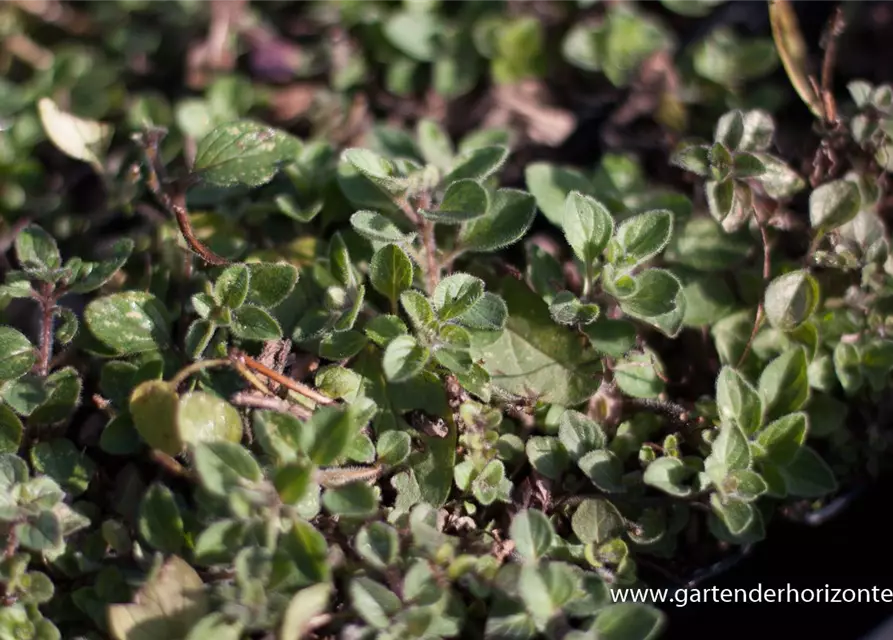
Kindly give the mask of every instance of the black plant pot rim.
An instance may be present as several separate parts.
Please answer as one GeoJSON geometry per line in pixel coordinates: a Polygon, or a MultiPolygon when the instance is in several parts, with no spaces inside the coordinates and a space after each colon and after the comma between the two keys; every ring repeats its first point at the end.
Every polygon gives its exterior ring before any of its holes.
{"type": "Polygon", "coordinates": [[[819,526],[840,515],[868,488],[869,484],[864,482],[847,489],[821,508],[803,515],[781,515],[784,519],[790,522],[800,523],[812,526],[819,526]]]}

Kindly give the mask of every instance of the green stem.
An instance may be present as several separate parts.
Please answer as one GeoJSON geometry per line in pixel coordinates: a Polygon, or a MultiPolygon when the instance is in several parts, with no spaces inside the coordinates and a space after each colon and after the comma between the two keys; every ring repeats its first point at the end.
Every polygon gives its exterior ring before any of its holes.
{"type": "Polygon", "coordinates": [[[231,366],[231,361],[228,359],[211,359],[196,362],[183,368],[171,379],[170,383],[175,389],[193,374],[205,369],[216,367],[231,366]]]}

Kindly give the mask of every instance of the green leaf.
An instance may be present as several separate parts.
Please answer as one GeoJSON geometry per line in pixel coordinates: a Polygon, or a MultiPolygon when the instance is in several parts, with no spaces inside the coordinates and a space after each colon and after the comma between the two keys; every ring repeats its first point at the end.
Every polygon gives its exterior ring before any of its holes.
{"type": "Polygon", "coordinates": [[[390,625],[390,617],[396,614],[402,606],[400,599],[391,591],[379,583],[367,577],[355,577],[350,582],[347,589],[350,602],[357,613],[366,623],[380,630],[387,629],[390,625]]]}
{"type": "Polygon", "coordinates": [[[196,471],[203,486],[211,493],[215,495],[225,497],[234,490],[238,489],[245,482],[254,483],[259,482],[262,477],[261,469],[251,453],[237,443],[222,441],[204,441],[199,443],[194,447],[193,458],[196,471]]]}
{"type": "Polygon", "coordinates": [[[392,45],[402,52],[415,60],[423,62],[433,62],[438,54],[438,36],[443,28],[435,13],[405,9],[391,13],[383,24],[383,34],[392,45]]]}
{"type": "Polygon", "coordinates": [[[392,430],[384,433],[379,437],[376,446],[377,457],[380,464],[393,468],[405,462],[411,453],[411,437],[407,432],[392,430]]]}
{"type": "Polygon", "coordinates": [[[42,404],[48,399],[49,395],[44,379],[35,374],[27,374],[17,379],[8,381],[0,387],[0,394],[5,402],[20,415],[29,416],[42,404]]]}
{"type": "Polygon", "coordinates": [[[549,436],[533,436],[528,439],[525,446],[527,456],[535,470],[542,475],[552,480],[559,480],[568,467],[569,459],[568,453],[557,438],[549,436]]]}
{"type": "Polygon", "coordinates": [[[593,187],[589,179],[579,172],[573,169],[561,167],[542,162],[534,162],[525,167],[525,178],[527,190],[534,196],[537,206],[551,223],[559,227],[563,227],[563,221],[566,209],[567,198],[572,191],[589,196],[593,195],[593,187]]]}
{"type": "Polygon", "coordinates": [[[847,223],[857,215],[862,205],[860,192],[858,186],[855,182],[844,179],[839,179],[821,185],[812,191],[809,200],[810,225],[819,234],[823,234],[847,223]]]}
{"type": "Polygon", "coordinates": [[[113,294],[93,300],[87,306],[84,312],[85,321],[90,332],[102,343],[113,350],[119,355],[129,355],[149,351],[164,350],[170,346],[171,341],[167,311],[159,299],[147,292],[133,290],[113,294]]]}
{"type": "Polygon", "coordinates": [[[405,191],[407,187],[406,180],[397,175],[397,168],[391,161],[368,149],[352,148],[344,151],[341,158],[353,167],[379,190],[388,195],[396,195],[405,191]]]}
{"type": "Polygon", "coordinates": [[[786,488],[789,495],[803,498],[821,498],[836,492],[839,487],[834,473],[829,466],[815,450],[807,445],[803,445],[798,449],[795,457],[787,466],[780,468],[779,472],[784,479],[786,488]]]}
{"type": "Polygon", "coordinates": [[[673,232],[673,217],[672,212],[665,210],[656,210],[642,213],[625,220],[617,229],[615,237],[619,252],[615,260],[616,264],[629,268],[641,264],[660,253],[668,244],[673,232]]]}
{"type": "Polygon", "coordinates": [[[325,406],[318,408],[310,419],[303,426],[300,432],[301,449],[314,463],[320,466],[328,466],[343,456],[366,422],[361,422],[363,405],[349,405],[347,409],[343,409],[336,406],[325,406]]]}
{"type": "Polygon", "coordinates": [[[508,309],[505,301],[497,294],[490,292],[484,292],[483,296],[478,299],[471,307],[456,318],[458,323],[471,329],[498,331],[505,327],[508,316],[508,309]]]}
{"type": "Polygon", "coordinates": [[[572,460],[577,461],[589,451],[605,448],[606,436],[601,426],[586,415],[578,411],[569,409],[563,412],[560,417],[558,433],[560,441],[570,456],[572,460]]]}
{"type": "Polygon", "coordinates": [[[768,486],[765,480],[757,473],[748,469],[738,469],[730,472],[726,477],[718,488],[725,496],[746,502],[754,502],[768,490],[768,486]]]}
{"type": "Polygon", "coordinates": [[[242,420],[236,408],[218,396],[202,391],[195,391],[183,395],[180,399],[177,414],[177,424],[181,440],[187,445],[196,445],[201,442],[222,441],[237,443],[242,439],[243,431],[242,420]]]}
{"type": "Polygon", "coordinates": [[[376,251],[372,258],[369,268],[369,276],[372,287],[387,298],[394,304],[398,301],[401,293],[411,288],[414,275],[414,266],[408,255],[398,246],[394,244],[387,244],[376,251]]]}
{"type": "Polygon", "coordinates": [[[363,334],[357,331],[351,330],[328,335],[320,342],[319,349],[319,353],[320,357],[330,360],[339,361],[351,358],[358,354],[368,343],[368,338],[363,334]]]}
{"type": "Polygon", "coordinates": [[[584,304],[572,293],[568,291],[561,291],[554,296],[549,304],[550,315],[555,322],[567,326],[581,325],[585,326],[597,320],[600,314],[600,308],[595,303],[584,304]]]}
{"type": "Polygon", "coordinates": [[[444,325],[439,331],[433,353],[436,360],[443,366],[458,374],[468,374],[474,364],[469,353],[470,347],[470,336],[467,330],[457,325],[444,325]]]}
{"type": "Polygon", "coordinates": [[[682,328],[685,312],[685,300],[682,285],[678,278],[669,271],[653,268],[639,274],[633,278],[635,289],[633,293],[618,298],[622,311],[628,315],[653,325],[669,337],[675,337],[682,328]]]}
{"type": "Polygon", "coordinates": [[[600,316],[595,322],[582,328],[591,345],[598,351],[614,358],[622,358],[635,347],[637,334],[635,325],[629,321],[613,319],[600,316]]]}
{"type": "MultiPolygon", "coordinates": [[[[637,603],[617,603],[605,608],[599,612],[592,627],[593,631],[599,640],[656,640],[663,632],[667,624],[667,615],[655,606],[637,603]]],[[[703,4],[705,0],[699,0],[696,4],[703,4]]]]}
{"type": "Polygon", "coordinates": [[[733,535],[737,535],[746,530],[753,520],[755,516],[755,509],[751,504],[734,498],[728,498],[724,500],[717,494],[713,493],[710,497],[711,506],[716,514],[723,522],[733,535]]]}
{"type": "Polygon", "coordinates": [[[477,252],[493,252],[513,244],[522,238],[532,225],[536,212],[535,199],[529,194],[519,190],[506,188],[497,190],[491,196],[491,204],[486,215],[479,217],[464,224],[457,241],[464,251],[477,252]]]}
{"type": "Polygon", "coordinates": [[[5,404],[0,404],[0,454],[11,453],[16,453],[19,448],[23,434],[23,426],[21,421],[17,415],[5,404]]]}
{"type": "Polygon", "coordinates": [[[140,502],[138,523],[140,535],[153,548],[166,554],[179,554],[186,540],[183,521],[172,492],[161,483],[155,482],[149,488],[140,502]]]}
{"type": "Polygon", "coordinates": [[[518,589],[522,600],[540,628],[545,628],[554,617],[559,614],[561,607],[568,603],[577,593],[579,581],[578,574],[571,570],[571,565],[555,561],[541,564],[526,563],[522,565],[518,589]]]}
{"type": "Polygon", "coordinates": [[[411,289],[403,292],[400,297],[400,301],[401,305],[408,316],[413,327],[418,331],[425,331],[433,325],[436,319],[434,310],[430,302],[423,294],[415,290],[411,289]]]}
{"type": "Polygon", "coordinates": [[[607,493],[623,492],[625,488],[622,481],[623,471],[623,463],[614,453],[606,449],[600,449],[590,451],[579,459],[578,464],[581,469],[597,488],[607,493]]]}
{"type": "Polygon", "coordinates": [[[606,207],[594,198],[577,191],[573,191],[567,196],[562,224],[565,237],[577,257],[586,265],[592,265],[598,260],[610,241],[614,231],[614,220],[606,207]]]}
{"type": "Polygon", "coordinates": [[[264,341],[280,339],[283,334],[280,324],[269,312],[255,305],[246,304],[232,311],[232,318],[229,329],[234,336],[246,340],[264,341]]]}
{"type": "Polygon", "coordinates": [[[499,499],[508,500],[508,494],[511,488],[511,483],[505,476],[505,468],[502,461],[494,459],[487,463],[472,483],[471,488],[474,497],[484,506],[492,504],[499,499]]]}
{"type": "Polygon", "coordinates": [[[78,496],[86,490],[95,471],[96,467],[92,460],[76,448],[72,442],[66,438],[56,438],[50,441],[38,443],[31,451],[31,460],[36,472],[49,476],[55,481],[70,495],[74,497],[78,496]]]}
{"type": "Polygon", "coordinates": [[[354,547],[359,556],[367,563],[376,569],[383,570],[396,564],[400,557],[400,542],[398,532],[391,526],[383,522],[372,522],[361,529],[355,538],[354,547]]]}
{"type": "MultiPolygon", "coordinates": [[[[371,341],[381,347],[385,347],[390,341],[399,336],[407,334],[408,330],[406,326],[400,318],[394,315],[379,315],[369,320],[364,327],[364,331],[371,341]]],[[[427,304],[427,300],[422,296],[422,300],[427,304]]],[[[431,310],[431,318],[433,318],[433,310],[431,310]]]]}
{"type": "Polygon", "coordinates": [[[524,509],[515,515],[510,526],[509,533],[511,539],[515,544],[516,551],[527,561],[535,562],[547,556],[555,541],[555,534],[551,522],[541,511],[534,509],[524,509]]]}
{"type": "Polygon", "coordinates": [[[297,160],[303,147],[300,140],[281,130],[248,120],[220,124],[204,137],[197,145],[195,160],[192,169],[208,184],[225,187],[237,185],[256,187],[269,182],[282,164],[297,160]]]}
{"type": "Polygon", "coordinates": [[[571,523],[572,530],[581,543],[585,544],[592,543],[603,543],[623,533],[625,529],[624,521],[620,513],[612,503],[604,499],[588,498],[582,501],[572,516],[571,523]]]}
{"type": "Polygon", "coordinates": [[[277,307],[293,290],[299,278],[298,269],[293,265],[284,262],[274,263],[263,263],[246,263],[250,276],[248,294],[245,302],[267,308],[277,307]]]}
{"type": "Polygon", "coordinates": [[[638,353],[634,352],[617,361],[614,366],[615,381],[622,391],[628,395],[638,398],[655,398],[663,392],[665,384],[658,374],[656,368],[661,366],[653,352],[648,349],[638,353]]]}
{"type": "Polygon", "coordinates": [[[434,165],[441,169],[448,168],[453,159],[454,151],[453,145],[448,135],[438,122],[429,118],[421,118],[416,125],[416,136],[421,154],[426,163],[434,165]]]}
{"type": "Polygon", "coordinates": [[[546,303],[525,285],[510,277],[504,279],[501,292],[510,312],[504,330],[494,337],[493,332],[472,332],[471,354],[475,361],[483,359],[483,366],[490,375],[493,384],[519,396],[527,396],[531,393],[542,394],[540,398],[543,402],[571,406],[584,401],[598,389],[599,381],[596,376],[601,370],[601,360],[596,352],[582,343],[574,332],[557,326],[551,319],[546,303]]]}
{"type": "Polygon", "coordinates": [[[476,181],[469,179],[463,179],[449,184],[445,191],[439,207],[435,210],[419,209],[419,214],[433,222],[452,225],[461,224],[479,218],[487,213],[490,205],[490,193],[476,181]]]}
{"type": "Polygon", "coordinates": [[[693,173],[703,178],[710,176],[710,162],[709,153],[710,147],[707,145],[689,142],[682,142],[674,151],[670,159],[670,164],[681,168],[686,171],[693,173]]]}
{"type": "Polygon", "coordinates": [[[658,489],[670,495],[680,497],[686,497],[692,494],[692,487],[687,484],[688,480],[694,475],[694,470],[683,463],[680,459],[672,457],[661,457],[648,464],[643,475],[643,482],[647,485],[658,489]]]}
{"type": "Polygon", "coordinates": [[[314,470],[313,465],[305,461],[295,461],[277,467],[273,477],[273,484],[280,498],[284,504],[298,506],[306,497],[311,484],[314,470]]]}
{"type": "Polygon", "coordinates": [[[59,323],[55,330],[55,341],[61,345],[69,345],[76,335],[79,327],[79,320],[72,310],[66,307],[57,307],[54,314],[60,319],[59,323]]]}
{"type": "Polygon", "coordinates": [[[20,546],[38,552],[54,549],[62,544],[62,528],[59,518],[52,511],[44,510],[26,521],[17,523],[13,528],[15,536],[20,546]]]}
{"type": "Polygon", "coordinates": [[[326,510],[333,515],[348,518],[363,518],[372,516],[377,512],[379,505],[379,498],[374,488],[363,482],[353,482],[340,487],[327,489],[322,496],[322,503],[326,510]]]}
{"type": "Polygon", "coordinates": [[[430,359],[430,350],[418,342],[414,336],[404,335],[393,339],[388,344],[383,355],[383,367],[385,375],[390,382],[402,382],[413,378],[420,374],[430,359]]]}
{"type": "Polygon", "coordinates": [[[328,255],[329,270],[339,285],[349,290],[353,288],[357,285],[356,278],[351,262],[350,254],[346,244],[340,232],[336,231],[329,240],[328,255]]]}
{"type": "Polygon", "coordinates": [[[111,249],[111,257],[96,263],[85,263],[79,275],[68,287],[68,291],[72,293],[87,293],[97,290],[112,278],[128,260],[135,246],[134,240],[128,238],[122,238],[115,242],[111,249]]]}
{"type": "Polygon", "coordinates": [[[135,429],[149,446],[172,456],[179,455],[185,446],[180,435],[178,423],[179,396],[169,383],[158,380],[149,380],[138,385],[133,391],[129,401],[129,408],[135,429]]]}
{"type": "Polygon", "coordinates": [[[215,324],[209,320],[195,319],[189,326],[184,341],[184,349],[188,357],[193,360],[197,360],[201,358],[211,341],[217,328],[215,324]]]}
{"type": "Polygon", "coordinates": [[[31,224],[18,233],[15,239],[15,246],[16,256],[21,266],[27,268],[47,270],[58,269],[61,265],[61,257],[55,239],[41,227],[31,224]]]}
{"type": "Polygon", "coordinates": [[[18,378],[30,371],[36,360],[36,354],[33,346],[24,334],[10,327],[0,325],[0,376],[0,380],[10,380],[18,378]]]}
{"type": "Polygon", "coordinates": [[[404,243],[411,240],[414,234],[405,234],[393,223],[381,214],[373,211],[358,211],[350,216],[350,224],[358,234],[371,241],[395,243],[404,243]]]}
{"type": "Polygon", "coordinates": [[[726,422],[737,424],[746,435],[752,434],[762,425],[763,411],[762,401],[756,389],[735,369],[724,365],[717,378],[717,408],[721,419],[726,422]]]}
{"type": "Polygon", "coordinates": [[[795,330],[811,316],[819,303],[820,294],[819,285],[815,278],[805,270],[798,270],[783,275],[773,279],[766,290],[764,304],[766,315],[772,327],[787,332],[795,330]]]}
{"type": "Polygon", "coordinates": [[[233,309],[240,307],[245,301],[249,292],[250,272],[244,264],[236,264],[228,267],[224,270],[215,282],[213,293],[215,301],[220,305],[233,309]]]}
{"type": "Polygon", "coordinates": [[[484,295],[484,281],[464,273],[455,273],[444,278],[437,284],[431,299],[437,316],[443,321],[451,320],[469,311],[484,295]]]}
{"type": "Polygon", "coordinates": [[[766,411],[765,416],[767,420],[773,420],[781,416],[800,410],[808,400],[810,396],[808,365],[805,349],[799,346],[788,350],[770,362],[763,371],[760,377],[758,387],[766,411]]]}
{"type": "Polygon", "coordinates": [[[782,160],[767,153],[756,153],[752,155],[757,157],[765,169],[758,179],[763,189],[769,197],[778,200],[790,198],[804,189],[806,185],[805,180],[782,160]]]}
{"type": "Polygon", "coordinates": [[[733,423],[723,423],[716,438],[713,442],[710,456],[705,462],[708,467],[714,464],[721,465],[727,470],[748,469],[751,464],[751,451],[749,443],[741,427],[733,423]]]}
{"type": "Polygon", "coordinates": [[[473,148],[463,152],[455,158],[451,169],[443,179],[443,183],[448,185],[456,181],[468,179],[480,182],[486,179],[499,170],[505,162],[509,154],[509,148],[500,145],[473,148]]]}
{"type": "Polygon", "coordinates": [[[783,416],[769,424],[758,433],[757,441],[765,453],[760,456],[769,460],[777,466],[786,466],[792,462],[806,439],[809,424],[807,414],[803,412],[797,412],[783,416]]]}

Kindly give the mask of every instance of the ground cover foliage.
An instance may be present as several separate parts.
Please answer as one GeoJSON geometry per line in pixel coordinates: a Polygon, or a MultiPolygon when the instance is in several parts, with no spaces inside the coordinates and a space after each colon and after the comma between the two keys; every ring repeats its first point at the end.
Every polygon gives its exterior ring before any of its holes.
{"type": "Polygon", "coordinates": [[[0,7],[0,211],[3,219],[0,348],[0,638],[278,638],[463,638],[637,640],[660,637],[668,625],[661,603],[616,602],[611,592],[631,587],[689,583],[701,571],[771,539],[773,520],[810,517],[882,473],[889,459],[890,325],[893,265],[889,252],[887,174],[893,167],[893,88],[862,76],[833,83],[841,39],[878,18],[859,5],[832,13],[820,45],[806,41],[793,5],[748,3],[767,16],[768,35],[739,27],[721,2],[148,2],[10,2],[0,7]],[[591,112],[601,113],[593,163],[571,162],[574,135],[591,112]]]}

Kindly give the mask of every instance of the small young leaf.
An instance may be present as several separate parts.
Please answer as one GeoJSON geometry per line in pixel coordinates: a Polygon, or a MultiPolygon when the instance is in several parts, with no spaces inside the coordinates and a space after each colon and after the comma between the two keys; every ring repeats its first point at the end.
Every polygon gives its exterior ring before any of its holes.
{"type": "Polygon", "coordinates": [[[818,281],[804,269],[785,274],[774,279],[766,289],[764,305],[767,318],[773,327],[785,332],[789,332],[795,330],[809,318],[818,305],[820,293],[818,281]]]}
{"type": "Polygon", "coordinates": [[[15,524],[13,530],[19,545],[27,549],[39,552],[57,548],[62,542],[62,528],[59,518],[53,511],[44,510],[26,521],[15,524]]]}
{"type": "Polygon", "coordinates": [[[111,249],[111,256],[97,263],[87,263],[78,276],[69,286],[68,291],[72,293],[87,293],[97,290],[112,278],[128,260],[135,246],[134,240],[128,238],[122,238],[115,242],[111,249]]]}
{"type": "Polygon", "coordinates": [[[740,110],[735,109],[726,113],[717,121],[714,133],[714,140],[721,143],[733,151],[738,149],[744,137],[745,131],[745,126],[744,113],[740,110]]]}
{"type": "Polygon", "coordinates": [[[549,304],[550,315],[556,323],[568,326],[580,325],[585,326],[597,320],[600,314],[600,308],[594,303],[583,304],[573,293],[567,291],[560,291],[554,296],[549,304]]]}
{"type": "Polygon", "coordinates": [[[418,342],[413,336],[403,335],[392,340],[386,347],[382,362],[384,372],[389,382],[402,382],[413,378],[421,373],[430,358],[430,350],[418,342]]]}
{"type": "Polygon", "coordinates": [[[578,460],[578,465],[595,486],[606,493],[623,492],[624,488],[622,481],[623,469],[622,461],[612,452],[606,449],[591,450],[578,460]]]}
{"type": "Polygon", "coordinates": [[[406,181],[396,175],[397,171],[393,163],[370,150],[359,148],[352,148],[344,151],[342,155],[343,160],[350,164],[363,176],[386,194],[397,195],[406,190],[406,181]]]}
{"type": "Polygon", "coordinates": [[[77,316],[68,307],[57,307],[55,314],[60,320],[55,330],[55,338],[58,343],[62,345],[67,345],[73,340],[77,333],[79,326],[79,322],[77,316]]]}
{"type": "Polygon", "coordinates": [[[435,311],[428,299],[420,292],[416,290],[410,289],[403,292],[400,296],[401,305],[408,316],[413,327],[418,331],[424,331],[430,328],[436,321],[435,311]]]}
{"type": "Polygon", "coordinates": [[[273,178],[281,164],[297,160],[302,146],[300,140],[281,130],[248,120],[244,120],[219,125],[198,142],[193,170],[208,184],[226,187],[236,185],[255,187],[265,184],[273,178]]]}
{"type": "Polygon", "coordinates": [[[216,330],[216,326],[212,321],[201,319],[195,319],[189,326],[184,341],[184,348],[189,358],[193,360],[200,359],[211,340],[216,330]]]}
{"type": "Polygon", "coordinates": [[[249,288],[250,272],[244,264],[236,264],[227,267],[215,282],[213,294],[217,304],[233,309],[240,307],[246,300],[249,288]]]}
{"type": "Polygon", "coordinates": [[[626,267],[630,267],[641,264],[661,252],[667,245],[672,235],[673,227],[673,214],[667,210],[656,210],[639,214],[625,221],[618,227],[615,238],[620,252],[617,258],[617,264],[626,267]]]}
{"type": "Polygon", "coordinates": [[[387,244],[376,251],[371,260],[369,268],[369,276],[372,287],[395,304],[403,291],[411,288],[414,275],[414,270],[412,261],[400,247],[394,244],[387,244]]]}
{"type": "Polygon", "coordinates": [[[718,375],[716,389],[717,407],[720,417],[724,421],[735,423],[747,434],[752,434],[758,429],[762,422],[763,412],[762,402],[758,393],[743,377],[738,371],[728,366],[724,366],[718,375]]]}
{"type": "Polygon", "coordinates": [[[608,209],[600,202],[577,191],[573,191],[567,196],[562,224],[565,237],[575,254],[584,264],[591,265],[600,258],[601,254],[608,245],[614,232],[614,221],[608,209]]]}
{"type": "Polygon", "coordinates": [[[709,146],[701,144],[687,142],[680,145],[673,153],[669,163],[701,177],[707,177],[710,171],[709,146]]]}
{"type": "Polygon", "coordinates": [[[765,453],[765,457],[777,466],[784,467],[792,462],[805,441],[808,430],[808,418],[805,412],[796,412],[784,416],[772,422],[759,432],[757,441],[765,453]]]}
{"type": "Polygon", "coordinates": [[[504,300],[498,295],[491,292],[484,292],[483,296],[476,301],[471,307],[456,318],[458,323],[471,329],[496,331],[504,329],[508,316],[508,309],[504,300]]]}
{"type": "Polygon", "coordinates": [[[61,257],[55,239],[41,227],[33,224],[20,231],[15,239],[15,246],[16,256],[20,264],[25,267],[48,270],[58,269],[61,265],[61,257]]]}
{"type": "Polygon", "coordinates": [[[710,495],[710,502],[713,509],[716,514],[728,528],[733,535],[737,535],[745,531],[755,517],[755,508],[749,503],[733,498],[722,499],[718,494],[715,493],[710,495]]]}
{"type": "Polygon", "coordinates": [[[751,452],[749,443],[741,427],[733,423],[724,423],[720,428],[719,433],[712,445],[711,453],[707,462],[710,463],[722,465],[728,470],[747,469],[751,464],[751,452]]]}

